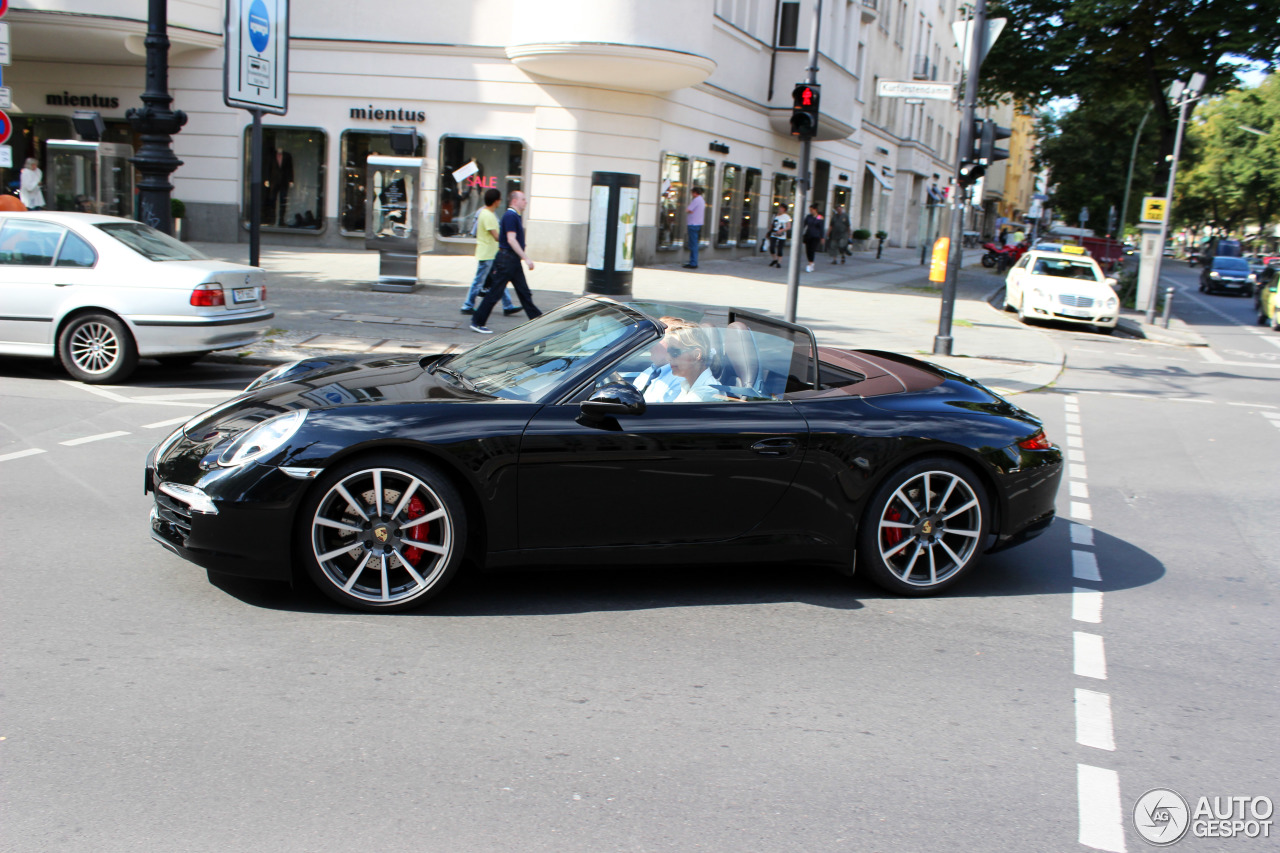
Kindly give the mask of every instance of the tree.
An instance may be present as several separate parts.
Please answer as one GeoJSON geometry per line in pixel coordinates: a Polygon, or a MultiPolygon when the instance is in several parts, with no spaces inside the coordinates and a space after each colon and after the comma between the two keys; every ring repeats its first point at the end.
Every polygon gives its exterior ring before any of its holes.
{"type": "Polygon", "coordinates": [[[1154,105],[1154,117],[1162,133],[1162,151],[1171,153],[1178,115],[1165,96],[1170,83],[1199,71],[1207,76],[1206,93],[1219,93],[1236,84],[1236,71],[1261,65],[1274,70],[1280,53],[1280,0],[989,0],[988,17],[1006,17],[1009,23],[982,65],[981,92],[989,101],[1011,96],[1034,107],[1058,98],[1075,98],[1082,104],[1125,98],[1154,105]]]}

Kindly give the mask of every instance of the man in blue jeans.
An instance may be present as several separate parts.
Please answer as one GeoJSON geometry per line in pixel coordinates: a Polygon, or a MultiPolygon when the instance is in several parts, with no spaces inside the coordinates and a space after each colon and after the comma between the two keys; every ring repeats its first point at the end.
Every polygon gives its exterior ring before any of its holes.
{"type": "Polygon", "coordinates": [[[521,215],[527,204],[526,194],[517,190],[510,193],[508,209],[502,218],[500,228],[499,248],[487,291],[475,312],[470,327],[471,331],[483,334],[493,334],[485,325],[494,306],[504,292],[508,282],[512,285],[521,304],[529,319],[534,319],[542,314],[533,302],[521,265],[522,259],[532,271],[535,265],[525,252],[525,233],[521,215]]]}
{"type": "Polygon", "coordinates": [[[688,244],[690,248],[690,261],[684,265],[684,268],[697,269],[698,265],[700,236],[704,222],[705,204],[702,187],[694,186],[691,191],[693,197],[687,208],[687,218],[688,244]]]}
{"type": "MultiPolygon", "coordinates": [[[[495,188],[485,190],[483,207],[477,216],[475,256],[477,260],[477,271],[461,310],[462,315],[473,315],[478,296],[484,285],[494,264],[494,260],[498,252],[499,223],[496,214],[496,208],[501,198],[501,192],[495,188]]],[[[502,298],[504,314],[510,315],[522,310],[514,305],[509,295],[504,291],[502,298]]]]}

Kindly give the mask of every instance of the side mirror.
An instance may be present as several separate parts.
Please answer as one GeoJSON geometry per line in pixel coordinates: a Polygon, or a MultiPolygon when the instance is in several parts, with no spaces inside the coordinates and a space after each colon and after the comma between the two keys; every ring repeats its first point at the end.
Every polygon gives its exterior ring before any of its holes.
{"type": "Polygon", "coordinates": [[[580,406],[583,415],[594,419],[644,414],[646,407],[646,403],[641,393],[631,384],[624,382],[613,382],[596,389],[590,398],[583,400],[580,406]]]}
{"type": "Polygon", "coordinates": [[[1104,279],[1104,283],[1113,289],[1115,289],[1118,283],[1116,278],[1112,277],[1108,277],[1104,279]]]}

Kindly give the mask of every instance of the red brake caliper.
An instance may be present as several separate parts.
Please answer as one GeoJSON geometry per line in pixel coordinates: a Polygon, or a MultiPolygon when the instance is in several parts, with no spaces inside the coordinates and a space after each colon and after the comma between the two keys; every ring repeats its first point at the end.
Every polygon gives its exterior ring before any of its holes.
{"type": "MultiPolygon", "coordinates": [[[[426,507],[419,497],[415,496],[410,499],[406,512],[406,517],[411,520],[426,515],[426,507]]],[[[418,541],[425,541],[429,535],[430,527],[429,521],[406,529],[406,537],[418,541]]],[[[406,560],[411,564],[416,567],[424,554],[423,550],[409,545],[403,552],[406,560]]]]}
{"type": "MultiPolygon", "coordinates": [[[[892,547],[898,545],[905,538],[904,528],[887,528],[882,531],[882,535],[885,545],[892,547]]],[[[884,516],[884,520],[897,522],[901,521],[902,515],[901,511],[894,505],[884,516]]]]}

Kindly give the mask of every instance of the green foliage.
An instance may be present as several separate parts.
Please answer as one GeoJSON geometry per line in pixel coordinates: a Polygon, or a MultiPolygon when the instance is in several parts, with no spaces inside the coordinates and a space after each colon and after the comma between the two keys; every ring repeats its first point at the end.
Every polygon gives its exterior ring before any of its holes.
{"type": "Polygon", "coordinates": [[[861,228],[853,230],[852,237],[855,240],[868,240],[871,236],[870,229],[861,228]]]}
{"type": "Polygon", "coordinates": [[[1257,88],[1233,91],[1199,107],[1189,125],[1179,174],[1174,222],[1198,226],[1205,225],[1229,234],[1248,222],[1267,227],[1280,216],[1280,78],[1271,74],[1257,88]]]}
{"type": "Polygon", "coordinates": [[[183,218],[185,214],[185,206],[184,202],[176,198],[171,198],[170,202],[171,210],[171,216],[175,219],[183,218]]]}
{"type": "Polygon", "coordinates": [[[879,230],[875,234],[876,239],[882,241],[888,238],[888,232],[883,230],[879,230]]]}

